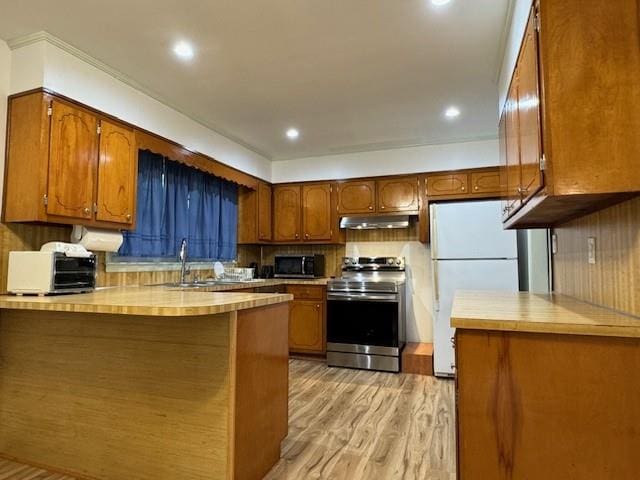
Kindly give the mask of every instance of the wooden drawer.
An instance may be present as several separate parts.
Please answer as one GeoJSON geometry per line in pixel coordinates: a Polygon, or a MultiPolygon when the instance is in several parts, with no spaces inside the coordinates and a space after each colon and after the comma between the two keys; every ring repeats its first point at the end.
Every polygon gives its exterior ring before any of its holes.
{"type": "Polygon", "coordinates": [[[324,298],[324,287],[315,285],[287,285],[287,293],[294,294],[294,299],[323,300],[324,298]]]}
{"type": "Polygon", "coordinates": [[[472,187],[471,192],[473,194],[492,194],[490,193],[501,194],[501,189],[500,174],[498,170],[491,170],[493,171],[479,172],[473,172],[471,175],[471,183],[472,187]]]}
{"type": "Polygon", "coordinates": [[[460,174],[451,174],[433,175],[427,177],[427,196],[432,197],[467,194],[469,189],[468,187],[469,175],[465,173],[460,174]]]}

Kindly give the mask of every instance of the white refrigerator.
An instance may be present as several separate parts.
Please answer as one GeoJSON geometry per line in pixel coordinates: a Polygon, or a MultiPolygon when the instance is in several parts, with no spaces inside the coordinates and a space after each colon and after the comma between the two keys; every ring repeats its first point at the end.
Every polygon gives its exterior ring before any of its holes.
{"type": "Polygon", "coordinates": [[[475,201],[432,204],[430,208],[431,234],[431,250],[434,297],[434,372],[436,376],[453,376],[455,364],[453,340],[455,330],[449,325],[453,298],[456,290],[488,290],[519,291],[517,233],[512,230],[502,230],[501,201],[475,201]]]}

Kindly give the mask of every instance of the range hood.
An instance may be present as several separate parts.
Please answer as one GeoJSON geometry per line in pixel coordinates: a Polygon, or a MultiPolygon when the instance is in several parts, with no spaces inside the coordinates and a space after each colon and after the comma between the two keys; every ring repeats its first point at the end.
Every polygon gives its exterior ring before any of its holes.
{"type": "Polygon", "coordinates": [[[364,229],[380,229],[409,228],[409,216],[405,215],[401,215],[399,216],[383,216],[349,217],[342,217],[340,223],[340,228],[363,230],[364,229]]]}

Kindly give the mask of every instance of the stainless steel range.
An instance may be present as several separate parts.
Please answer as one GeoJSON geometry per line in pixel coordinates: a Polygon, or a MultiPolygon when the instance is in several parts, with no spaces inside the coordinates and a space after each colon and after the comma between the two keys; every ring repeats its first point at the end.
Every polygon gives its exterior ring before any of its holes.
{"type": "Polygon", "coordinates": [[[406,310],[405,305],[405,263],[403,257],[344,257],[341,277],[329,281],[327,301],[327,361],[329,366],[336,366],[396,372],[400,372],[400,355],[405,343],[406,310]]]}

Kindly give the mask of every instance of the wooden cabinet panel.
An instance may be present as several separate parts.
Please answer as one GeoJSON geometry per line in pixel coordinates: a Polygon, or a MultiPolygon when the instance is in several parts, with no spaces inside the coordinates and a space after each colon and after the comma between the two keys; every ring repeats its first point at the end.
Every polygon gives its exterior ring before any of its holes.
{"type": "Polygon", "coordinates": [[[291,352],[301,352],[320,353],[324,352],[324,304],[320,301],[300,300],[292,301],[290,313],[289,336],[289,347],[291,352]]]}
{"type": "Polygon", "coordinates": [[[501,182],[499,169],[480,172],[471,172],[471,186],[472,184],[471,193],[474,194],[489,194],[494,193],[497,195],[501,193],[501,182]]]}
{"type": "Polygon", "coordinates": [[[376,208],[376,185],[374,180],[368,181],[350,181],[339,183],[338,188],[338,213],[342,215],[365,214],[374,212],[376,208]]]}
{"type": "Polygon", "coordinates": [[[458,476],[462,479],[629,479],[637,477],[640,461],[636,453],[640,448],[640,435],[635,427],[640,419],[640,370],[639,339],[580,335],[465,330],[458,328],[456,332],[457,382],[458,476]]]}
{"type": "Polygon", "coordinates": [[[296,241],[300,240],[301,214],[301,188],[297,185],[275,186],[273,190],[274,216],[274,241],[296,241]]]}
{"type": "Polygon", "coordinates": [[[379,213],[385,213],[417,211],[419,206],[418,193],[418,177],[401,177],[376,181],[377,193],[377,208],[379,213]]]}
{"type": "Polygon", "coordinates": [[[323,286],[305,285],[287,285],[287,293],[293,294],[295,300],[301,299],[316,300],[323,300],[325,288],[323,286]]]}
{"type": "Polygon", "coordinates": [[[98,175],[96,220],[128,224],[134,223],[134,213],[137,185],[137,154],[133,131],[104,120],[100,124],[99,160],[98,175]]]}
{"type": "Polygon", "coordinates": [[[257,224],[258,240],[263,241],[269,241],[272,237],[272,188],[266,184],[261,182],[258,184],[257,197],[257,224]]]}
{"type": "Polygon", "coordinates": [[[302,188],[302,208],[303,230],[303,240],[309,241],[332,240],[332,224],[331,197],[332,189],[331,184],[327,183],[319,184],[304,185],[302,188]]]}
{"type": "Polygon", "coordinates": [[[53,101],[51,122],[47,214],[82,219],[91,219],[98,149],[97,117],[85,111],[57,101],[53,101]]]}
{"type": "Polygon", "coordinates": [[[513,213],[521,204],[521,196],[519,192],[521,183],[520,148],[518,108],[518,77],[514,76],[505,107],[506,125],[506,187],[505,196],[507,212],[507,216],[513,213]]]}
{"type": "Polygon", "coordinates": [[[531,12],[518,64],[518,110],[520,149],[521,179],[520,192],[523,197],[529,197],[535,194],[542,186],[543,177],[540,169],[541,149],[539,74],[538,69],[538,43],[535,25],[535,11],[531,12]]]}
{"type": "Polygon", "coordinates": [[[506,128],[507,118],[506,109],[503,109],[501,113],[499,124],[499,144],[500,166],[499,172],[500,178],[500,183],[502,187],[501,193],[502,197],[502,217],[504,221],[508,216],[508,211],[509,201],[507,197],[507,139],[507,133],[506,128]]]}
{"type": "Polygon", "coordinates": [[[464,173],[456,173],[452,174],[431,175],[427,177],[427,193],[428,197],[444,196],[453,195],[458,195],[468,193],[468,174],[464,173]]]}

